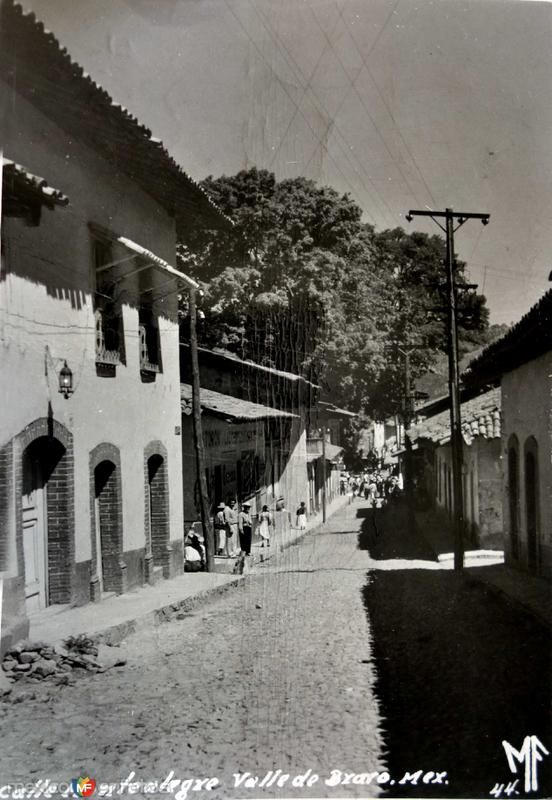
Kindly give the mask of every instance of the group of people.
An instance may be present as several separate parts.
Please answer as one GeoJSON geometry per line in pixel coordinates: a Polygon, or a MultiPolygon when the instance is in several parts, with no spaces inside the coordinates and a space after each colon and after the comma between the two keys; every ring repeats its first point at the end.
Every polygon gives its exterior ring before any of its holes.
{"type": "Polygon", "coordinates": [[[340,493],[345,494],[351,492],[354,497],[362,497],[369,502],[373,507],[380,506],[389,501],[399,496],[401,492],[399,477],[391,474],[383,475],[378,471],[374,473],[365,473],[361,475],[342,476],[340,483],[340,493]]]}
{"type": "MultiPolygon", "coordinates": [[[[246,501],[239,506],[233,497],[228,503],[220,502],[217,506],[214,517],[215,555],[231,558],[238,556],[250,556],[255,523],[250,512],[251,504],[246,501]]],[[[198,571],[205,568],[205,547],[204,538],[200,530],[200,523],[194,523],[187,535],[185,542],[185,557],[186,571],[198,571]]],[[[274,528],[274,519],[266,504],[256,518],[256,531],[261,539],[261,547],[270,547],[271,534],[274,528]]],[[[296,512],[296,528],[306,530],[308,514],[305,502],[301,502],[296,512]]],[[[285,510],[282,498],[277,505],[277,510],[285,510]]]]}
{"type": "MultiPolygon", "coordinates": [[[[253,533],[253,521],[250,511],[251,506],[249,502],[243,502],[239,508],[234,498],[230,499],[227,504],[220,502],[217,507],[214,518],[214,528],[215,550],[216,555],[231,558],[239,554],[243,556],[250,556],[253,533]]],[[[205,563],[205,554],[204,537],[200,532],[195,530],[198,526],[196,522],[191,528],[186,538],[185,547],[185,559],[187,571],[194,571],[204,569],[205,563]]],[[[273,519],[266,504],[258,516],[257,525],[257,530],[262,540],[262,547],[270,545],[271,532],[273,525],[273,519]]]]}
{"type": "MultiPolygon", "coordinates": [[[[227,505],[223,502],[219,503],[214,517],[216,555],[231,557],[236,554],[238,539],[241,554],[248,557],[251,552],[253,529],[253,520],[250,512],[251,506],[249,502],[243,502],[239,511],[235,499],[230,499],[227,505]]],[[[258,516],[257,523],[257,530],[262,540],[261,546],[270,546],[271,531],[274,523],[269,508],[265,505],[258,516]]]]}

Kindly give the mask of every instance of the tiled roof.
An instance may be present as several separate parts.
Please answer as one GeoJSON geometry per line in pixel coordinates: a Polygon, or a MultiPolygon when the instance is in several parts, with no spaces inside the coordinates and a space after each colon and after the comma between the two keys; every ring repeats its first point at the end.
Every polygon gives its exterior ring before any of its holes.
{"type": "Polygon", "coordinates": [[[464,383],[474,385],[493,382],[502,375],[552,350],[552,290],[549,290],[521,319],[501,338],[487,347],[480,355],[471,362],[462,376],[464,383]]]}
{"type": "MultiPolygon", "coordinates": [[[[269,407],[217,392],[201,388],[200,393],[201,406],[204,411],[220,417],[241,421],[251,421],[272,418],[293,418],[298,416],[292,413],[269,407]]],[[[191,414],[192,388],[189,384],[181,384],[181,403],[182,411],[186,414],[191,414]]]]}
{"type": "Polygon", "coordinates": [[[9,191],[16,193],[22,191],[36,196],[42,204],[52,209],[57,205],[64,206],[69,203],[68,197],[58,190],[51,187],[44,178],[35,175],[28,171],[25,167],[6,158],[2,158],[3,176],[2,189],[4,194],[9,191]]]}
{"type": "MultiPolygon", "coordinates": [[[[466,444],[470,445],[475,437],[480,436],[491,439],[501,437],[501,427],[500,413],[501,405],[501,390],[497,388],[461,404],[462,435],[466,444]]],[[[448,409],[426,419],[422,422],[411,427],[408,431],[409,438],[413,445],[421,439],[426,439],[438,444],[447,444],[450,440],[450,412],[448,409]]]]}
{"type": "Polygon", "coordinates": [[[106,91],[99,86],[70,56],[67,51],[32,13],[24,13],[22,7],[11,0],[3,0],[0,4],[0,69],[9,84],[62,128],[99,152],[118,169],[124,172],[179,220],[183,212],[202,216],[218,227],[230,227],[234,224],[215,204],[206,193],[172,158],[159,140],[124,107],[115,103],[106,91]]]}

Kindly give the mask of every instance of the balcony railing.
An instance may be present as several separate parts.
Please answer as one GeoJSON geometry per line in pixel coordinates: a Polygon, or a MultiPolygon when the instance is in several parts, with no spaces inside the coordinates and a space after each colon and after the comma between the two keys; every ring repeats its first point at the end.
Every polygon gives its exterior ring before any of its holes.
{"type": "Polygon", "coordinates": [[[121,355],[119,350],[110,350],[105,347],[105,342],[103,324],[103,317],[101,311],[97,310],[95,313],[95,359],[97,364],[112,365],[117,365],[121,363],[121,355]]]}
{"type": "Polygon", "coordinates": [[[139,327],[140,357],[140,370],[144,372],[155,373],[160,373],[160,364],[150,360],[150,354],[148,346],[147,335],[148,334],[146,325],[142,324],[139,327]]]}

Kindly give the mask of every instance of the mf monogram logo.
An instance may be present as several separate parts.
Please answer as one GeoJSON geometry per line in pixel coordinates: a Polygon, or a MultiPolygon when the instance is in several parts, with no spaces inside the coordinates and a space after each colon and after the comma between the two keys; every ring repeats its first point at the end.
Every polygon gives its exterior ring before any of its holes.
{"type": "Polygon", "coordinates": [[[520,750],[516,750],[511,744],[504,740],[502,742],[511,772],[517,775],[518,765],[524,765],[525,777],[524,792],[537,791],[538,787],[537,764],[543,760],[543,755],[549,755],[549,752],[536,735],[526,736],[520,750]]]}

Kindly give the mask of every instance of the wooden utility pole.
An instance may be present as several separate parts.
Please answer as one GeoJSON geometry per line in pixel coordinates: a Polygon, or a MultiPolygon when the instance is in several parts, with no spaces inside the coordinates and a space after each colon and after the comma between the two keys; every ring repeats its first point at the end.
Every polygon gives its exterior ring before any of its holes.
{"type": "Polygon", "coordinates": [[[410,210],[405,218],[410,222],[416,216],[429,216],[446,234],[446,273],[448,324],[448,348],[450,415],[454,506],[455,534],[454,569],[461,572],[464,565],[464,508],[462,467],[463,455],[463,446],[461,421],[457,318],[457,303],[455,277],[454,244],[454,232],[469,219],[479,219],[484,226],[489,223],[490,215],[469,212],[465,213],[454,212],[450,207],[442,211],[410,210]],[[437,218],[445,218],[445,226],[438,222],[437,218]],[[455,220],[459,222],[454,229],[455,220]]]}
{"type": "Polygon", "coordinates": [[[326,493],[326,443],[325,428],[322,428],[322,497],[322,520],[324,524],[326,521],[326,508],[327,502],[326,493]]]}
{"type": "Polygon", "coordinates": [[[408,432],[412,419],[412,400],[410,370],[410,350],[404,350],[405,364],[405,385],[404,408],[405,468],[405,490],[407,505],[407,509],[410,533],[414,533],[415,525],[413,481],[413,462],[411,441],[408,432]]]}
{"type": "Polygon", "coordinates": [[[206,558],[206,569],[209,573],[214,571],[214,554],[215,550],[214,535],[210,519],[207,483],[205,469],[205,456],[202,432],[200,394],[200,383],[197,341],[197,316],[196,289],[191,289],[189,293],[190,337],[190,347],[192,378],[193,433],[200,506],[200,513],[205,544],[206,558]]]}

